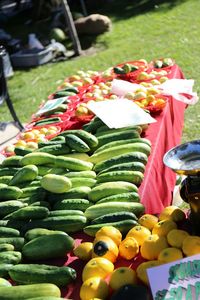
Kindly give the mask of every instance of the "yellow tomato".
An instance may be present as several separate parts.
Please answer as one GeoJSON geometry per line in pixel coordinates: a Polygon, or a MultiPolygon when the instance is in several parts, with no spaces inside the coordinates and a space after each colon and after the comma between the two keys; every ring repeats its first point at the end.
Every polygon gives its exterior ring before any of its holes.
{"type": "Polygon", "coordinates": [[[136,270],[137,277],[146,285],[149,285],[149,282],[147,273],[147,269],[150,268],[161,265],[162,263],[160,261],[156,260],[149,260],[151,261],[144,262],[139,265],[136,270]]]}
{"type": "Polygon", "coordinates": [[[116,228],[113,226],[103,226],[102,228],[98,230],[95,236],[97,238],[101,238],[101,236],[107,236],[111,238],[117,245],[119,245],[122,239],[122,235],[120,231],[116,228]]]}
{"type": "Polygon", "coordinates": [[[179,207],[172,205],[170,206],[168,206],[163,209],[159,216],[159,220],[171,220],[175,222],[182,221],[184,221],[186,218],[186,216],[183,210],[182,211],[179,207]]]}
{"type": "Polygon", "coordinates": [[[108,297],[109,291],[108,285],[105,280],[99,277],[92,277],[83,282],[83,283],[80,290],[80,296],[81,300],[90,300],[94,298],[105,299],[108,297]]]}
{"type": "Polygon", "coordinates": [[[182,249],[183,253],[187,256],[191,256],[196,254],[200,254],[200,237],[198,236],[189,236],[185,238],[183,242],[182,249]]]}
{"type": "Polygon", "coordinates": [[[158,218],[156,216],[149,214],[145,214],[141,216],[138,221],[140,225],[145,227],[149,229],[150,230],[152,230],[154,226],[158,221],[158,218]]]}
{"type": "Polygon", "coordinates": [[[108,275],[114,270],[114,266],[112,262],[105,258],[97,257],[95,258],[93,258],[87,262],[87,263],[83,269],[82,274],[82,278],[83,282],[89,278],[94,277],[99,277],[104,278],[108,275]]]}
{"type": "Polygon", "coordinates": [[[171,247],[163,249],[159,254],[158,259],[158,260],[162,262],[163,263],[168,263],[173,261],[178,260],[183,258],[183,254],[181,250],[177,248],[171,247]]]}
{"type": "Polygon", "coordinates": [[[83,260],[86,260],[87,261],[91,259],[92,255],[93,243],[89,242],[83,242],[74,249],[73,252],[77,257],[83,260]]]}
{"type": "Polygon", "coordinates": [[[176,229],[177,228],[177,224],[173,221],[169,220],[162,220],[155,224],[152,230],[152,234],[156,234],[162,236],[167,236],[167,235],[172,229],[176,229]]]}
{"type": "Polygon", "coordinates": [[[158,258],[158,256],[161,251],[162,250],[168,247],[167,239],[163,236],[159,236],[155,234],[153,234],[151,235],[145,239],[140,249],[141,256],[146,259],[150,260],[154,260],[158,258]]]}
{"type": "Polygon", "coordinates": [[[137,282],[137,280],[136,271],[128,267],[120,267],[116,269],[111,273],[109,283],[110,286],[113,290],[117,290],[123,286],[129,284],[136,284],[137,282]]]}
{"type": "Polygon", "coordinates": [[[167,240],[170,246],[174,247],[179,248],[181,249],[183,244],[184,239],[188,236],[189,236],[189,233],[183,230],[178,229],[174,229],[170,231],[167,235],[167,240]]]}
{"type": "Polygon", "coordinates": [[[135,238],[138,243],[138,245],[140,245],[141,246],[146,238],[151,235],[151,233],[149,229],[143,226],[138,225],[136,226],[135,226],[128,232],[126,237],[131,237],[135,238]]]}
{"type": "Polygon", "coordinates": [[[119,252],[120,256],[128,260],[129,260],[135,257],[139,252],[139,245],[136,239],[132,237],[127,237],[120,243],[119,248],[119,252]]]}

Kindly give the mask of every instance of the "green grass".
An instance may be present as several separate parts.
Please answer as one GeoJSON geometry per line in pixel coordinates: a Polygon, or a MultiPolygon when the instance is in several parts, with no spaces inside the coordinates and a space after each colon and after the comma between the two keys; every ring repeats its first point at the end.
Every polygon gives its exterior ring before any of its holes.
{"type": "MultiPolygon", "coordinates": [[[[8,81],[9,91],[19,118],[24,122],[29,122],[32,114],[36,111],[42,100],[46,100],[48,95],[55,91],[56,87],[68,76],[75,73],[80,69],[104,70],[109,67],[118,63],[136,59],[143,58],[150,61],[156,58],[167,57],[172,57],[181,68],[186,78],[195,80],[195,90],[198,94],[200,90],[199,66],[200,62],[199,50],[200,44],[200,28],[199,24],[200,14],[200,4],[199,0],[178,1],[141,1],[115,0],[101,6],[101,9],[95,8],[91,12],[98,12],[108,15],[112,20],[113,25],[111,31],[97,37],[94,45],[99,51],[92,55],[78,57],[64,62],[56,63],[52,63],[24,71],[15,71],[14,77],[8,81]]],[[[188,107],[185,113],[185,120],[182,140],[187,141],[199,138],[200,126],[200,112],[198,113],[200,106],[200,102],[195,105],[188,107]]],[[[0,107],[1,120],[10,120],[10,115],[5,105],[0,107]]],[[[81,38],[82,46],[85,39],[81,38]]],[[[86,37],[91,41],[92,37],[86,37]]]]}

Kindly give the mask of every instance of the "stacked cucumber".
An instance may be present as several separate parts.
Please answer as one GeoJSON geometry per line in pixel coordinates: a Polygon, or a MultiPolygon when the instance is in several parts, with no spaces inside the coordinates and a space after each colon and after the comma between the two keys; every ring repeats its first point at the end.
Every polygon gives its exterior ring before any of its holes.
{"type": "Polygon", "coordinates": [[[104,125],[98,118],[94,118],[90,123],[84,126],[84,130],[70,130],[60,133],[57,137],[46,143],[40,143],[38,150],[27,154],[22,153],[5,159],[0,166],[0,276],[9,276],[19,284],[38,283],[49,283],[61,286],[76,278],[72,268],[64,267],[52,267],[34,264],[31,262],[53,258],[62,257],[73,248],[73,239],[68,235],[82,230],[87,234],[93,236],[102,226],[110,224],[116,227],[124,234],[131,228],[137,224],[137,217],[144,212],[144,207],[140,202],[138,188],[144,177],[145,168],[151,148],[150,142],[146,139],[141,137],[142,128],[138,126],[113,130],[104,125]],[[59,274],[64,276],[64,283],[60,278],[59,274]],[[44,244],[49,246],[43,247],[44,244]]]}

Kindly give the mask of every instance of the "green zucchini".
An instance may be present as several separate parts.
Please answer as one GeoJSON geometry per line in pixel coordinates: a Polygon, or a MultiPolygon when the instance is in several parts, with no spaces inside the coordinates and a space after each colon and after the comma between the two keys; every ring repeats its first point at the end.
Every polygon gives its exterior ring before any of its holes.
{"type": "Polygon", "coordinates": [[[56,123],[60,123],[61,122],[61,118],[59,117],[53,117],[51,118],[45,118],[40,120],[36,122],[35,121],[35,126],[40,126],[52,124],[56,123]]]}
{"type": "Polygon", "coordinates": [[[0,202],[0,217],[2,218],[11,213],[19,209],[20,208],[27,206],[27,203],[24,203],[20,201],[16,200],[9,200],[11,201],[6,201],[0,202]]]}
{"type": "Polygon", "coordinates": [[[79,177],[84,178],[91,178],[95,179],[96,177],[96,173],[93,171],[81,171],[77,172],[70,172],[66,173],[66,176],[69,178],[79,177]]]}
{"type": "Polygon", "coordinates": [[[20,183],[33,181],[38,175],[38,170],[37,166],[33,165],[27,165],[23,167],[18,171],[17,171],[9,183],[10,186],[13,185],[17,186],[20,183]]]}
{"type": "Polygon", "coordinates": [[[61,210],[54,210],[49,212],[49,217],[64,216],[68,216],[79,215],[83,216],[84,215],[83,211],[79,210],[72,210],[68,209],[64,210],[65,209],[61,210]]]}
{"type": "Polygon", "coordinates": [[[28,241],[32,240],[41,236],[53,234],[58,234],[56,233],[63,234],[67,234],[61,231],[49,230],[50,229],[40,228],[33,228],[35,229],[31,229],[27,231],[24,237],[26,241],[28,241]]]}
{"type": "Polygon", "coordinates": [[[52,204],[54,204],[58,201],[60,201],[66,199],[85,198],[87,199],[88,195],[91,190],[91,188],[87,186],[80,186],[82,187],[73,188],[71,189],[67,192],[60,194],[53,193],[49,193],[47,196],[47,200],[52,204]]]}
{"type": "Polygon", "coordinates": [[[103,170],[100,173],[99,171],[99,175],[102,174],[113,171],[138,171],[144,173],[145,169],[145,167],[144,163],[140,162],[128,162],[130,163],[125,163],[114,165],[108,168],[103,170]]]}
{"type": "Polygon", "coordinates": [[[48,208],[40,206],[27,206],[22,208],[21,208],[9,215],[9,219],[19,220],[42,219],[47,217],[49,213],[49,212],[48,208]]]}
{"type": "Polygon", "coordinates": [[[80,177],[72,177],[74,178],[70,178],[72,184],[72,188],[79,187],[84,185],[87,186],[92,187],[96,184],[97,180],[96,179],[83,177],[84,178],[80,177]]]}
{"type": "Polygon", "coordinates": [[[86,199],[64,199],[64,200],[56,202],[56,203],[53,207],[54,210],[79,210],[84,211],[93,204],[86,199]]]}
{"type": "Polygon", "coordinates": [[[94,165],[90,162],[88,162],[75,158],[67,157],[63,156],[59,156],[55,158],[55,165],[56,167],[60,167],[68,169],[72,171],[81,171],[92,170],[93,166],[94,165]]]}
{"type": "Polygon", "coordinates": [[[89,148],[93,148],[97,146],[98,144],[98,139],[92,134],[84,130],[79,129],[75,129],[73,130],[69,130],[61,132],[60,135],[67,137],[70,134],[76,135],[78,137],[82,140],[87,144],[89,148]]]}
{"type": "Polygon", "coordinates": [[[20,232],[17,230],[13,228],[5,227],[0,227],[0,238],[7,237],[16,237],[20,236],[20,232]]]}
{"type": "Polygon", "coordinates": [[[8,185],[9,185],[9,183],[11,180],[13,176],[11,175],[3,175],[5,176],[0,176],[0,183],[2,183],[8,185]]]}
{"type": "Polygon", "coordinates": [[[0,264],[19,264],[21,261],[22,257],[21,252],[17,251],[3,251],[5,252],[0,252],[0,264]]]}
{"type": "Polygon", "coordinates": [[[15,175],[15,173],[21,168],[17,167],[5,166],[6,167],[2,166],[4,167],[0,168],[0,176],[11,176],[15,175]]]}
{"type": "Polygon", "coordinates": [[[16,251],[21,250],[24,244],[24,238],[22,237],[2,237],[4,238],[0,238],[0,244],[6,244],[4,243],[12,244],[14,247],[16,251]]]}
{"type": "Polygon", "coordinates": [[[80,153],[84,152],[82,153],[89,152],[90,150],[90,149],[86,143],[80,138],[74,134],[68,134],[67,136],[66,134],[65,140],[66,138],[66,143],[70,149],[80,153]]]}
{"type": "MultiPolygon", "coordinates": [[[[0,278],[9,278],[9,276],[8,272],[13,266],[13,264],[6,264],[2,263],[1,265],[0,263],[0,278]]],[[[2,297],[1,291],[0,289],[0,297],[2,297]]],[[[10,298],[3,298],[7,300],[8,299],[10,298]]],[[[1,286],[0,288],[1,289],[1,286]]]]}
{"type": "Polygon", "coordinates": [[[13,156],[8,157],[2,161],[2,166],[7,167],[9,166],[10,168],[10,166],[15,167],[20,167],[20,161],[22,157],[22,156],[17,155],[13,155],[13,156]]]}
{"type": "Polygon", "coordinates": [[[22,166],[31,164],[35,165],[39,165],[54,164],[54,161],[56,157],[53,155],[48,153],[38,152],[34,152],[27,154],[22,158],[20,162],[22,166]]]}
{"type": "Polygon", "coordinates": [[[35,151],[35,153],[42,152],[54,155],[62,155],[70,153],[70,147],[67,145],[63,143],[58,143],[60,144],[56,143],[58,144],[43,146],[45,147],[41,147],[35,151]]]}
{"type": "Polygon", "coordinates": [[[0,201],[7,200],[15,200],[19,198],[23,193],[23,191],[19,188],[15,186],[9,186],[1,184],[0,189],[0,201]]]}
{"type": "MultiPolygon", "coordinates": [[[[14,246],[12,244],[6,243],[2,243],[4,244],[0,244],[0,252],[10,251],[14,251],[14,246]]],[[[1,273],[0,276],[1,278],[1,273]]]]}

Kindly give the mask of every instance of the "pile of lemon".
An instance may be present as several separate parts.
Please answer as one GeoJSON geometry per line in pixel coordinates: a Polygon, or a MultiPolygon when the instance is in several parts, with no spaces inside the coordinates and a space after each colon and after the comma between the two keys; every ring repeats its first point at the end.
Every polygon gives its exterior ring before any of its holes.
{"type": "Polygon", "coordinates": [[[103,299],[107,299],[108,295],[114,291],[127,284],[136,284],[139,282],[149,285],[147,273],[148,268],[177,260],[187,256],[191,256],[200,253],[200,237],[191,235],[186,231],[178,228],[178,223],[186,221],[186,215],[183,210],[175,206],[168,206],[162,211],[158,217],[150,214],[145,214],[139,218],[138,225],[129,230],[124,238],[120,231],[114,227],[110,226],[104,226],[97,232],[93,243],[89,242],[83,242],[74,249],[74,254],[87,262],[82,273],[82,279],[83,283],[80,290],[80,296],[81,300],[103,299]],[[143,261],[135,270],[131,267],[131,261],[134,261],[138,256],[142,257],[143,261]],[[115,268],[116,261],[120,263],[120,267],[115,268]],[[123,262],[130,262],[124,266],[123,262]]]}

